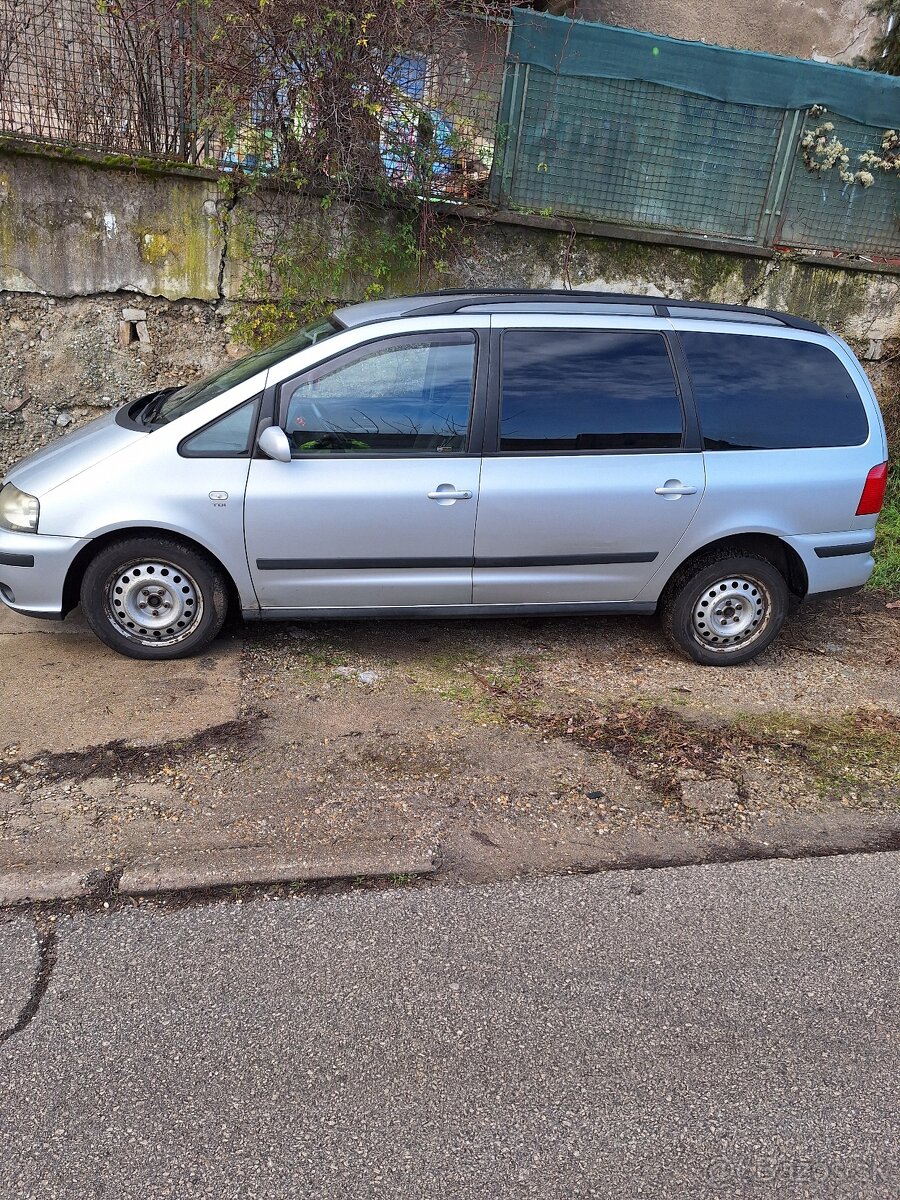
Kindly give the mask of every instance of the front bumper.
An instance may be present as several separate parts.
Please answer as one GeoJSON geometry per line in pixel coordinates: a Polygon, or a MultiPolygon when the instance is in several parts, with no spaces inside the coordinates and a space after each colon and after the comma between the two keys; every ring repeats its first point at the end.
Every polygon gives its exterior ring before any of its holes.
{"type": "Polygon", "coordinates": [[[24,615],[52,619],[62,619],[64,587],[68,571],[78,553],[87,543],[86,539],[13,532],[0,529],[0,599],[8,607],[24,615]]]}

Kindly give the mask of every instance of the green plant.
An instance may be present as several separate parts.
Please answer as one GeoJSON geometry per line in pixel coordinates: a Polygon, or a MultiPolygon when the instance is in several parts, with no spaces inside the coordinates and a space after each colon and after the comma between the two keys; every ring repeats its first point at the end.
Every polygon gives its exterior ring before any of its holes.
{"type": "Polygon", "coordinates": [[[445,0],[351,0],[338,6],[313,0],[202,0],[199,49],[210,85],[201,120],[214,156],[233,167],[224,184],[228,253],[241,262],[240,306],[234,314],[232,332],[236,340],[259,347],[348,299],[374,299],[395,290],[442,280],[455,247],[455,228],[442,221],[432,201],[436,195],[468,196],[466,180],[486,177],[492,149],[466,111],[477,91],[477,65],[468,60],[465,73],[447,71],[447,50],[463,43],[465,20],[482,12],[500,16],[503,5],[491,0],[470,0],[462,7],[445,0]],[[458,106],[453,94],[454,79],[466,102],[458,106]]]}
{"type": "Polygon", "coordinates": [[[875,554],[876,566],[869,583],[870,588],[883,589],[895,595],[900,595],[900,476],[895,469],[889,481],[883,509],[878,521],[875,554]]]}
{"type": "Polygon", "coordinates": [[[889,356],[886,360],[889,373],[884,385],[880,388],[882,409],[887,435],[889,459],[893,460],[883,508],[877,524],[877,536],[875,552],[875,568],[868,587],[885,590],[895,596],[900,596],[900,472],[897,461],[900,450],[900,395],[897,384],[900,361],[889,356]]]}
{"type": "Polygon", "coordinates": [[[873,43],[868,55],[856,59],[854,65],[865,67],[871,70],[894,75],[900,75],[900,0],[875,0],[867,6],[867,14],[880,18],[884,21],[884,31],[873,43]]]}

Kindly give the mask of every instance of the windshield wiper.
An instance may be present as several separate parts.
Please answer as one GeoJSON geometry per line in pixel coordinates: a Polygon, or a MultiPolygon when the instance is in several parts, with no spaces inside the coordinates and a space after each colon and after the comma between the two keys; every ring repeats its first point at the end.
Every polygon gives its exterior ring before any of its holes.
{"type": "Polygon", "coordinates": [[[168,398],[176,392],[182,389],[180,386],[173,386],[148,395],[148,402],[141,415],[141,421],[146,426],[152,424],[158,415],[163,403],[168,398]]]}

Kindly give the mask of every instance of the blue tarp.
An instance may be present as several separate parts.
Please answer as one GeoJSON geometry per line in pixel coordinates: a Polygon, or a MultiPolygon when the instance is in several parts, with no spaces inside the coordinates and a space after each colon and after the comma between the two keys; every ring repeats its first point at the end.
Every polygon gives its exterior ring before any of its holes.
{"type": "Polygon", "coordinates": [[[860,69],[680,40],[592,22],[578,21],[515,9],[509,56],[515,61],[530,64],[559,75],[622,80],[642,80],[727,102],[784,109],[806,109],[815,104],[862,124],[884,128],[900,126],[900,78],[860,69]]]}

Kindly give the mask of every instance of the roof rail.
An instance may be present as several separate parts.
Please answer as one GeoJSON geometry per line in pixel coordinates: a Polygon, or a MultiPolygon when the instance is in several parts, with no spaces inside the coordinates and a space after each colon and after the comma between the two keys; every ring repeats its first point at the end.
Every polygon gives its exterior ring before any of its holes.
{"type": "Polygon", "coordinates": [[[561,301],[567,306],[576,307],[581,304],[607,303],[645,305],[652,304],[658,317],[689,316],[691,309],[721,312],[724,320],[728,313],[741,313],[770,322],[775,321],[787,327],[821,333],[827,332],[821,325],[780,311],[741,305],[718,304],[700,300],[672,300],[668,298],[624,293],[555,289],[450,289],[426,294],[410,299],[416,301],[401,315],[408,316],[438,315],[456,313],[474,305],[498,305],[528,302],[561,301]]]}

